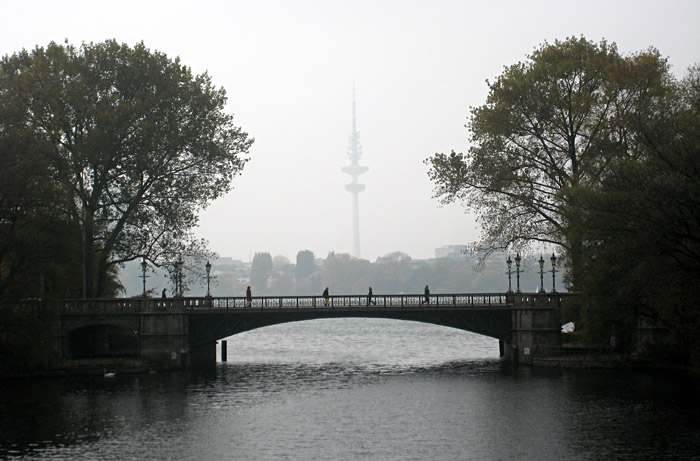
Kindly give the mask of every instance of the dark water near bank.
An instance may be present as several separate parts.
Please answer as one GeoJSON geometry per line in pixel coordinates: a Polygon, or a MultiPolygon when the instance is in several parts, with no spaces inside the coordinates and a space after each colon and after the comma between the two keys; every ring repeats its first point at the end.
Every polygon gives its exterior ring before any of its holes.
{"type": "Polygon", "coordinates": [[[700,381],[682,374],[621,371],[564,371],[508,367],[497,359],[498,345],[494,340],[451,329],[406,322],[382,320],[338,319],[282,325],[228,338],[228,361],[205,373],[164,373],[156,375],[70,378],[0,382],[0,458],[53,459],[271,459],[300,460],[325,459],[420,460],[579,459],[700,459],[700,381]]]}

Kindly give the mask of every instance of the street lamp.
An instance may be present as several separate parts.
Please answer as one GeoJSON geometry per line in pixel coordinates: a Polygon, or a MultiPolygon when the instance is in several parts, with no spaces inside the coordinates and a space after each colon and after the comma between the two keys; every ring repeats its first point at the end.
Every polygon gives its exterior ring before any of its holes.
{"type": "Polygon", "coordinates": [[[145,258],[142,258],[141,267],[142,271],[142,275],[141,275],[143,283],[143,291],[142,295],[145,299],[146,295],[146,281],[147,275],[146,277],[147,264],[145,258]]]}
{"type": "Polygon", "coordinates": [[[210,290],[210,277],[211,267],[212,267],[209,261],[207,261],[206,266],[205,264],[207,283],[207,297],[211,297],[210,290]]]}
{"type": "Polygon", "coordinates": [[[175,296],[182,297],[182,267],[183,263],[180,256],[179,258],[175,263],[175,296]]]}
{"type": "Polygon", "coordinates": [[[546,292],[543,286],[543,274],[544,260],[542,256],[542,254],[538,262],[539,263],[540,271],[540,287],[539,291],[540,293],[544,293],[546,292]]]}
{"type": "Polygon", "coordinates": [[[509,281],[508,289],[507,293],[512,293],[511,277],[511,273],[512,261],[510,257],[510,255],[508,255],[508,259],[506,261],[507,266],[508,270],[507,275],[508,273],[508,283],[509,281]]]}
{"type": "Polygon", "coordinates": [[[521,258],[518,252],[516,255],[515,261],[516,265],[516,291],[517,293],[521,293],[520,286],[520,270],[521,258]]]}
{"type": "Polygon", "coordinates": [[[555,275],[557,271],[556,268],[557,258],[553,252],[552,255],[550,259],[552,267],[552,284],[553,284],[552,288],[552,292],[555,293],[556,292],[555,283],[555,275]]]}

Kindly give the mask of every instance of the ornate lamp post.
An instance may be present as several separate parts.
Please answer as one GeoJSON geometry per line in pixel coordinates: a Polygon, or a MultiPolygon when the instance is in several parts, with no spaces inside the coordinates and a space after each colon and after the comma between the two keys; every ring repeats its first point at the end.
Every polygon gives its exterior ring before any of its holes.
{"type": "Polygon", "coordinates": [[[208,260],[205,266],[206,271],[207,287],[207,292],[206,296],[211,298],[210,289],[210,277],[211,267],[212,267],[209,261],[208,260]]]}
{"type": "Polygon", "coordinates": [[[174,263],[175,267],[175,297],[181,297],[183,293],[182,292],[182,269],[183,263],[180,256],[179,259],[174,263]]]}
{"type": "Polygon", "coordinates": [[[553,252],[552,255],[550,259],[552,267],[551,274],[552,272],[552,292],[554,293],[556,292],[555,283],[555,277],[556,271],[557,273],[556,266],[557,258],[553,252]]]}
{"type": "Polygon", "coordinates": [[[508,293],[512,293],[511,277],[511,273],[512,261],[510,257],[510,255],[508,255],[508,259],[506,261],[508,272],[507,271],[509,285],[508,286],[508,293]]]}
{"type": "Polygon", "coordinates": [[[142,272],[142,276],[141,274],[143,285],[143,291],[142,295],[145,299],[146,295],[146,282],[147,274],[146,276],[147,264],[145,258],[142,258],[141,266],[142,272]]]}
{"type": "Polygon", "coordinates": [[[542,254],[538,262],[539,263],[540,271],[540,287],[539,291],[540,293],[544,293],[547,291],[544,289],[543,282],[543,274],[544,260],[542,256],[542,254]]]}
{"type": "Polygon", "coordinates": [[[521,293],[520,286],[520,270],[521,258],[519,254],[520,253],[517,253],[515,258],[516,268],[516,293],[521,293]]]}

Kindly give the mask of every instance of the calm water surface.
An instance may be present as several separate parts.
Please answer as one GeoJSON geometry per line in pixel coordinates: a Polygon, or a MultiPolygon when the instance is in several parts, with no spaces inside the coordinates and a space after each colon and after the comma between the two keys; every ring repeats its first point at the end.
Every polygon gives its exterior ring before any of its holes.
{"type": "Polygon", "coordinates": [[[700,382],[691,376],[666,373],[606,371],[565,371],[522,368],[512,369],[498,360],[497,341],[457,330],[421,324],[386,320],[335,319],[304,322],[270,327],[228,338],[228,361],[205,373],[165,373],[153,375],[34,380],[0,383],[0,458],[51,459],[268,459],[300,460],[327,459],[417,460],[606,459],[700,459],[700,382]]]}

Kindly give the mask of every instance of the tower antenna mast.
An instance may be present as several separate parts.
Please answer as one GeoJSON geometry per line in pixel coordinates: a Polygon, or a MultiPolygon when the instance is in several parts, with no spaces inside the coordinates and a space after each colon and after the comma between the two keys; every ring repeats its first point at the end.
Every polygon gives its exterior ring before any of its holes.
{"type": "Polygon", "coordinates": [[[356,107],[354,82],[353,85],[352,118],[352,131],[349,136],[348,143],[348,155],[350,162],[350,166],[342,167],[342,171],[352,176],[352,182],[344,187],[345,189],[352,194],[353,232],[353,251],[352,255],[358,258],[360,257],[359,214],[359,200],[358,196],[360,192],[364,191],[365,185],[358,182],[358,176],[363,173],[367,172],[369,168],[365,166],[361,166],[359,162],[362,152],[360,141],[360,135],[357,130],[356,119],[356,107]]]}

